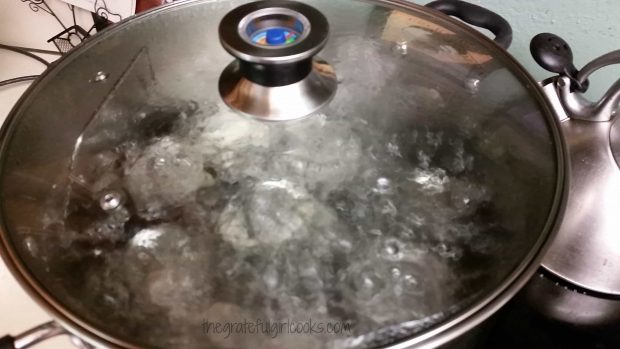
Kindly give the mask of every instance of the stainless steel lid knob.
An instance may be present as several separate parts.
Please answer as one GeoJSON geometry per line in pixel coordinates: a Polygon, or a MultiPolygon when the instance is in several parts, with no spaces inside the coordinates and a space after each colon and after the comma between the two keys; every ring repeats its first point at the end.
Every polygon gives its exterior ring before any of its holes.
{"type": "Polygon", "coordinates": [[[326,44],[329,30],[329,25],[324,15],[313,7],[293,1],[269,0],[245,4],[229,12],[222,20],[219,27],[219,35],[222,46],[237,59],[222,72],[219,83],[219,90],[223,99],[230,107],[243,113],[259,119],[274,121],[292,120],[304,117],[316,111],[326,104],[335,94],[337,83],[333,68],[325,62],[314,57],[326,44]]]}

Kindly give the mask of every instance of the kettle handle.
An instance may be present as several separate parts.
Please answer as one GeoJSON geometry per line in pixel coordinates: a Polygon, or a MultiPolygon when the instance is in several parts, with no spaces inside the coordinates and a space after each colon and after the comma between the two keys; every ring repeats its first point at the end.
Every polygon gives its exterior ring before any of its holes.
{"type": "Polygon", "coordinates": [[[505,49],[509,48],[512,41],[512,29],[509,23],[501,16],[483,7],[458,0],[437,0],[425,5],[425,6],[439,11],[449,16],[453,16],[471,25],[490,30],[495,36],[494,40],[497,44],[505,49]]]}
{"type": "Polygon", "coordinates": [[[535,36],[531,41],[530,48],[533,57],[540,66],[549,71],[560,75],[555,79],[555,85],[559,98],[566,113],[570,118],[589,121],[600,122],[610,121],[617,113],[620,103],[620,78],[613,84],[599,101],[593,102],[587,100],[583,94],[588,88],[588,77],[597,70],[615,64],[620,64],[620,50],[610,52],[595,59],[579,70],[574,66],[572,51],[567,42],[555,34],[547,33],[542,33],[535,36]]]}

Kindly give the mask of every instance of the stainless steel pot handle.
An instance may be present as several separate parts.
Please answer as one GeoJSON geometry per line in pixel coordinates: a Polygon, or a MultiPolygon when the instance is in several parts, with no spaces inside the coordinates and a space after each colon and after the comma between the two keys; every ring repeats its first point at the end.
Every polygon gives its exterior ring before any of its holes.
{"type": "Polygon", "coordinates": [[[599,122],[609,121],[615,116],[620,105],[620,78],[615,82],[598,102],[591,102],[584,97],[582,93],[588,89],[589,84],[587,79],[594,72],[604,67],[614,64],[620,64],[620,50],[613,51],[595,59],[589,63],[580,71],[574,66],[572,50],[566,41],[554,34],[548,33],[542,33],[535,36],[531,41],[530,48],[533,57],[540,66],[549,71],[560,75],[555,82],[556,90],[563,107],[568,117],[575,119],[599,122]]]}
{"type": "Polygon", "coordinates": [[[40,342],[53,337],[68,333],[57,323],[53,321],[38,326],[16,336],[10,336],[8,335],[0,338],[0,349],[17,349],[28,348],[40,342]]]}
{"type": "Polygon", "coordinates": [[[56,322],[54,321],[50,321],[31,329],[16,336],[7,335],[1,338],[0,339],[0,349],[22,349],[29,348],[43,341],[61,335],[69,335],[74,345],[80,349],[93,349],[94,347],[84,342],[80,339],[72,335],[56,322]]]}
{"type": "Polygon", "coordinates": [[[438,0],[427,4],[425,6],[439,11],[447,15],[455,17],[469,24],[489,30],[496,36],[494,41],[505,49],[508,49],[512,41],[512,29],[509,23],[501,16],[485,8],[459,0],[438,0]]]}

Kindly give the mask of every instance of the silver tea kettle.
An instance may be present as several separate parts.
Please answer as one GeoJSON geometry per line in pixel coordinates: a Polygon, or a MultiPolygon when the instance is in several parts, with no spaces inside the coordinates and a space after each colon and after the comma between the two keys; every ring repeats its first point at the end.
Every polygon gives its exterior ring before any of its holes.
{"type": "Polygon", "coordinates": [[[598,102],[590,102],[583,94],[589,88],[588,77],[600,69],[620,62],[620,50],[613,51],[595,59],[578,71],[574,65],[571,49],[566,41],[554,34],[542,33],[533,38],[530,47],[532,55],[539,65],[549,71],[560,75],[541,83],[560,121],[569,158],[569,179],[568,198],[563,219],[559,226],[557,235],[543,260],[543,274],[556,281],[557,291],[550,291],[550,283],[535,278],[525,293],[537,309],[556,319],[570,323],[594,325],[619,321],[620,297],[620,127],[616,117],[620,101],[620,78],[613,84],[598,102]]]}

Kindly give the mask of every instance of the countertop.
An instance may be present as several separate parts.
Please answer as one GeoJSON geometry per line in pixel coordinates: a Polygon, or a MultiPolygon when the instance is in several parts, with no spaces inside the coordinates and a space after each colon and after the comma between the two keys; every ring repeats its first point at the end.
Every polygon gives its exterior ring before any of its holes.
{"type": "MultiPolygon", "coordinates": [[[[55,19],[41,11],[33,12],[27,3],[17,0],[3,0],[0,6],[0,43],[18,46],[56,51],[56,47],[46,41],[63,29],[55,19]]],[[[0,262],[0,337],[6,334],[18,334],[35,326],[51,320],[50,316],[29,297],[19,286],[4,264],[0,262]]],[[[32,59],[10,51],[0,50],[0,80],[27,75],[37,75],[44,71],[45,65],[32,59]]],[[[14,104],[28,87],[29,82],[0,87],[0,120],[4,121],[14,104]]],[[[67,5],[57,0],[46,0],[66,26],[73,24],[72,17],[67,5]]],[[[42,349],[71,349],[75,348],[64,335],[45,342],[36,347],[42,349]]],[[[88,12],[76,9],[76,21],[87,29],[93,24],[88,12]]],[[[58,58],[58,55],[41,54],[41,57],[50,62],[58,58]]]]}

